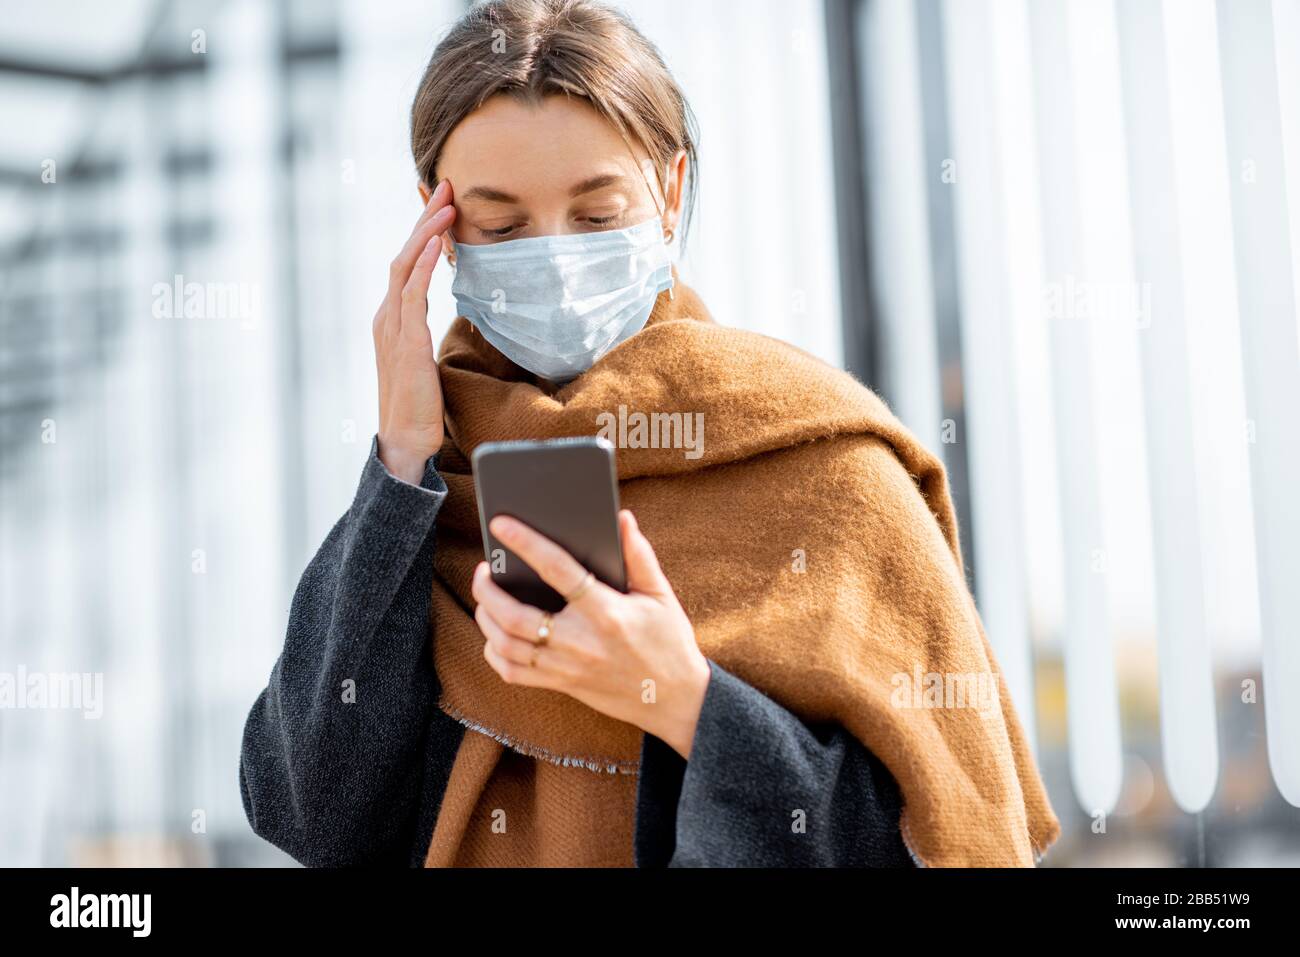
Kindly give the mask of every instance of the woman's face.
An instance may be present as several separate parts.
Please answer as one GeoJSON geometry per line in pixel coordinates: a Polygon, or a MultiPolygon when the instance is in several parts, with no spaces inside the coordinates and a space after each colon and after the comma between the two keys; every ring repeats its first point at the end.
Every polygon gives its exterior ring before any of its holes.
{"type": "MultiPolygon", "coordinates": [[[[661,191],[654,164],[640,144],[629,145],[584,98],[550,95],[537,105],[499,94],[461,121],[446,140],[436,171],[437,179],[449,178],[457,214],[452,232],[455,242],[471,245],[489,244],[521,238],[623,229],[660,216],[666,228],[677,229],[681,207],[686,158],[683,150],[660,175],[666,177],[666,196],[661,191]]],[[[427,203],[431,187],[421,183],[420,192],[427,203]]],[[[453,252],[444,238],[447,253],[453,252]]]]}

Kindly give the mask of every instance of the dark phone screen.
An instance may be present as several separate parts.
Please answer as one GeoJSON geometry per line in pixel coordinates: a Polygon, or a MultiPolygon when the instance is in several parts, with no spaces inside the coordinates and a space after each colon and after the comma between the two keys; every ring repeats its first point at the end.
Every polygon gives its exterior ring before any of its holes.
{"type": "Polygon", "coordinates": [[[525,562],[490,535],[487,526],[492,517],[503,513],[523,522],[560,545],[602,581],[621,591],[627,591],[617,516],[619,508],[613,445],[602,438],[585,438],[487,443],[474,451],[473,466],[486,559],[498,584],[522,602],[556,613],[565,606],[564,598],[544,582],[525,562]]]}

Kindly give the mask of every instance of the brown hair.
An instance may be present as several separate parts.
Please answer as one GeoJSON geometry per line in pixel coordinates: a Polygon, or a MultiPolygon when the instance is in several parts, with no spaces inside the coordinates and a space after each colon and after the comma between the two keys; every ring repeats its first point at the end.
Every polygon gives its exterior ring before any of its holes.
{"type": "Polygon", "coordinates": [[[640,144],[654,161],[661,191],[666,194],[662,173],[676,154],[684,149],[688,158],[681,237],[683,245],[696,200],[698,134],[691,109],[655,46],[622,13],[594,0],[487,0],[466,13],[437,46],[424,73],[411,110],[411,147],[416,166],[425,185],[436,185],[435,170],[448,135],[468,115],[496,94],[507,94],[536,104],[549,94],[582,96],[628,140],[640,144]]]}

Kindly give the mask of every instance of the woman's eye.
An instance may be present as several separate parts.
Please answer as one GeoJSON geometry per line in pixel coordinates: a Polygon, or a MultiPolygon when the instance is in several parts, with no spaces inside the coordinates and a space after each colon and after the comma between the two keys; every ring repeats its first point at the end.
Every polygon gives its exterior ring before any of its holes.
{"type": "Polygon", "coordinates": [[[619,219],[619,214],[599,217],[587,217],[587,222],[595,226],[602,226],[611,225],[619,219]]]}
{"type": "Polygon", "coordinates": [[[515,224],[494,229],[488,229],[480,227],[476,227],[478,231],[482,236],[490,238],[503,238],[518,228],[515,224]]]}

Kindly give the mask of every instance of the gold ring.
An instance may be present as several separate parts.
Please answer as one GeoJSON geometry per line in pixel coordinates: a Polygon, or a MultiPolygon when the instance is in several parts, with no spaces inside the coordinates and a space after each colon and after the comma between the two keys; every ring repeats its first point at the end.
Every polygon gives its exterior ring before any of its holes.
{"type": "Polygon", "coordinates": [[[538,655],[539,653],[537,649],[535,648],[530,658],[529,665],[530,668],[535,668],[537,664],[538,655]]]}
{"type": "Polygon", "coordinates": [[[595,578],[594,574],[589,570],[583,579],[569,595],[565,596],[566,603],[573,603],[584,594],[590,587],[595,578]]]}
{"type": "Polygon", "coordinates": [[[553,618],[551,612],[544,612],[542,620],[537,629],[537,640],[536,644],[540,647],[546,645],[552,632],[553,624],[553,618]]]}

